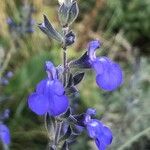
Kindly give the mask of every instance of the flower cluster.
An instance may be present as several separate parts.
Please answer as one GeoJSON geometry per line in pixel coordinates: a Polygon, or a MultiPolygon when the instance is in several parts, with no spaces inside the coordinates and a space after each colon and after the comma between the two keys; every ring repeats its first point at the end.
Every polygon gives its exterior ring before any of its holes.
{"type": "Polygon", "coordinates": [[[85,69],[90,69],[95,71],[96,77],[96,82],[99,88],[106,91],[112,91],[120,87],[123,81],[123,74],[121,69],[119,65],[107,57],[106,56],[96,57],[96,50],[100,48],[101,44],[98,40],[94,40],[88,43],[87,49],[85,53],[79,59],[75,60],[67,61],[67,48],[74,43],[76,37],[72,30],[70,30],[70,25],[74,22],[77,17],[79,11],[78,6],[76,0],[59,0],[60,7],[58,13],[60,23],[62,27],[62,31],[60,32],[56,30],[46,16],[44,14],[44,23],[39,24],[39,28],[50,38],[54,39],[62,45],[63,51],[63,62],[56,68],[51,61],[46,61],[44,67],[47,74],[47,77],[39,82],[36,87],[35,92],[31,93],[28,99],[28,105],[31,110],[38,115],[45,115],[45,123],[48,133],[50,141],[50,149],[54,150],[61,147],[63,149],[68,149],[69,145],[77,138],[84,129],[86,130],[90,138],[94,140],[99,150],[105,150],[107,146],[111,144],[113,138],[111,130],[100,121],[92,118],[96,114],[96,110],[91,108],[86,111],[86,113],[75,115],[75,106],[74,100],[79,92],[76,87],[82,80],[85,73],[85,69]],[[76,68],[82,70],[82,72],[76,72],[76,68]]]}

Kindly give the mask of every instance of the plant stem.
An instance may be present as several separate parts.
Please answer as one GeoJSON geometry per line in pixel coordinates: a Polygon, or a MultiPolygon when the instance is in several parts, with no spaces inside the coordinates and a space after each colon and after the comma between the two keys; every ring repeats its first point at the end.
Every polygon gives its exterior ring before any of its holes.
{"type": "MultiPolygon", "coordinates": [[[[67,78],[67,71],[66,73],[67,69],[67,47],[65,42],[62,48],[63,48],[63,67],[64,71],[63,76],[63,85],[66,86],[67,78]]],[[[65,27],[61,30],[63,30],[64,38],[66,35],[67,34],[68,34],[69,29],[67,25],[66,27],[65,27]]]]}
{"type": "Polygon", "coordinates": [[[64,68],[63,77],[63,85],[66,86],[67,74],[66,75],[67,62],[67,55],[66,50],[67,50],[65,46],[63,49],[63,70],[64,68]]]}
{"type": "Polygon", "coordinates": [[[55,137],[55,146],[57,147],[60,136],[60,134],[62,126],[62,122],[58,121],[57,120],[57,125],[55,137]]]}
{"type": "Polygon", "coordinates": [[[3,144],[3,150],[9,150],[9,146],[7,144],[3,144]]]}

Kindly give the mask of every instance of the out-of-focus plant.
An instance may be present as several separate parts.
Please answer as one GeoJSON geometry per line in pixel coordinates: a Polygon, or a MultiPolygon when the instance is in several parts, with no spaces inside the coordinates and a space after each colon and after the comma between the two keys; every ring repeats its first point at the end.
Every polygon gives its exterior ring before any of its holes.
{"type": "Polygon", "coordinates": [[[9,129],[4,123],[5,120],[9,118],[9,109],[7,109],[1,114],[0,115],[0,143],[2,143],[3,147],[4,150],[8,150],[9,149],[10,139],[10,133],[9,129]]]}
{"type": "Polygon", "coordinates": [[[44,14],[44,23],[39,24],[39,28],[50,38],[54,39],[62,45],[63,59],[62,64],[56,67],[54,65],[51,61],[46,61],[44,66],[47,76],[44,80],[42,80],[37,84],[36,89],[28,98],[28,105],[31,110],[38,115],[45,115],[45,126],[49,139],[48,149],[55,150],[61,149],[68,150],[71,143],[75,141],[78,136],[85,130],[88,134],[90,138],[94,140],[96,145],[99,150],[105,150],[107,146],[111,144],[112,140],[112,134],[111,130],[98,120],[93,118],[96,114],[96,110],[91,108],[87,109],[85,113],[80,114],[76,114],[76,113],[72,97],[76,97],[79,92],[78,91],[76,86],[81,82],[83,78],[85,73],[84,69],[91,69],[95,71],[96,77],[96,82],[99,87],[100,88],[107,91],[112,91],[118,88],[122,84],[123,78],[122,71],[119,65],[114,62],[107,57],[96,57],[96,50],[100,48],[100,42],[96,40],[89,42],[87,49],[83,55],[79,58],[75,60],[67,61],[69,59],[67,57],[68,47],[72,45],[75,41],[76,37],[74,32],[70,28],[72,24],[78,16],[79,11],[77,2],[74,0],[59,0],[59,4],[60,4],[58,12],[59,19],[61,26],[61,32],[57,31],[49,21],[44,14]],[[80,70],[80,69],[84,72],[77,72],[76,69],[80,70]]]}
{"type": "Polygon", "coordinates": [[[149,17],[150,19],[150,1],[148,0],[142,0],[144,1],[138,0],[132,0],[134,1],[126,0],[128,1],[120,0],[107,0],[104,6],[100,10],[100,11],[97,16],[96,22],[94,27],[100,31],[104,31],[111,36],[113,33],[117,33],[121,31],[122,31],[125,37],[132,45],[137,47],[141,49],[140,52],[141,55],[145,55],[145,56],[149,55],[149,42],[148,42],[150,38],[149,34],[150,22],[149,17]]]}
{"type": "MultiPolygon", "coordinates": [[[[7,22],[9,30],[9,31],[12,37],[15,42],[21,38],[25,38],[27,34],[29,34],[33,33],[34,29],[33,27],[34,23],[34,20],[32,19],[32,15],[34,11],[33,5],[26,2],[24,2],[20,7],[20,16],[18,20],[14,18],[16,17],[14,16],[9,16],[8,20],[7,18],[7,22]]],[[[17,42],[16,44],[18,44],[17,42]]]]}

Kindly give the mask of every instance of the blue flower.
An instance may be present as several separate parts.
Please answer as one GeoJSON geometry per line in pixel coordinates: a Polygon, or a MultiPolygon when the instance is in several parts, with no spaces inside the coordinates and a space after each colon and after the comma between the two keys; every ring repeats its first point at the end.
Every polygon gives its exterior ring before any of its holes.
{"type": "Polygon", "coordinates": [[[54,66],[50,61],[47,61],[45,65],[45,69],[48,75],[49,76],[45,79],[39,82],[36,88],[36,91],[29,96],[28,101],[29,108],[38,115],[42,115],[46,113],[48,113],[53,116],[57,116],[63,113],[67,110],[69,104],[67,96],[65,94],[64,88],[62,84],[58,79],[56,68],[54,66]]]}
{"type": "MultiPolygon", "coordinates": [[[[91,115],[95,115],[95,110],[93,110],[94,114],[92,113],[90,116],[89,111],[90,110],[87,110],[87,114],[86,112],[84,123],[86,127],[89,137],[95,140],[95,142],[99,150],[105,150],[107,146],[111,144],[112,142],[113,137],[112,134],[111,130],[103,124],[103,123],[96,119],[91,119],[91,115]]],[[[92,108],[90,111],[91,113],[92,108]]]]}
{"type": "Polygon", "coordinates": [[[9,128],[5,125],[1,123],[0,124],[0,141],[1,141],[5,144],[10,144],[10,133],[9,128]]]}
{"type": "Polygon", "coordinates": [[[98,86],[104,90],[109,91],[115,90],[118,87],[122,84],[123,78],[123,74],[121,69],[119,65],[108,58],[106,57],[96,57],[96,51],[99,47],[100,49],[100,42],[98,40],[94,40],[94,41],[89,42],[88,47],[88,51],[89,61],[93,69],[95,70],[96,74],[96,82],[98,86]]]}

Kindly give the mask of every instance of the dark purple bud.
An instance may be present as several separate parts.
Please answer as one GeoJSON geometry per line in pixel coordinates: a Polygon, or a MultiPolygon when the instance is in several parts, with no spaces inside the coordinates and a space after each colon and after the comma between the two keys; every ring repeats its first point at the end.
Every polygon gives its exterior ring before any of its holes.
{"type": "Polygon", "coordinates": [[[67,46],[72,45],[75,41],[75,35],[71,30],[65,37],[65,42],[67,46]]]}

